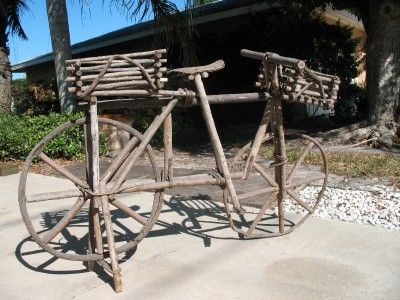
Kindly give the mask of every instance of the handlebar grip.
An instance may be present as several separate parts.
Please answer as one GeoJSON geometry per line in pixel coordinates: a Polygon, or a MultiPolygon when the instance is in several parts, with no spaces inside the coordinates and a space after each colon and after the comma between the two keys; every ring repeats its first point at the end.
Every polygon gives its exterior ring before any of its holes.
{"type": "Polygon", "coordinates": [[[266,55],[268,56],[268,61],[272,62],[276,64],[279,64],[291,67],[302,69],[305,67],[305,62],[302,60],[297,59],[288,57],[284,57],[279,55],[275,53],[269,52],[261,53],[263,52],[258,52],[246,49],[242,49],[240,53],[241,53],[242,56],[250,58],[259,60],[263,60],[266,55]]]}

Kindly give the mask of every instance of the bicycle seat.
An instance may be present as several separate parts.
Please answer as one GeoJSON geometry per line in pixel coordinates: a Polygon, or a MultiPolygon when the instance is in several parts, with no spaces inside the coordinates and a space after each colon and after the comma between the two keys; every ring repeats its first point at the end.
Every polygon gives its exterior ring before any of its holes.
{"type": "Polygon", "coordinates": [[[175,69],[168,71],[169,74],[178,75],[193,75],[205,72],[214,72],[222,69],[226,66],[223,60],[218,60],[210,64],[202,66],[188,67],[181,68],[175,69]]]}

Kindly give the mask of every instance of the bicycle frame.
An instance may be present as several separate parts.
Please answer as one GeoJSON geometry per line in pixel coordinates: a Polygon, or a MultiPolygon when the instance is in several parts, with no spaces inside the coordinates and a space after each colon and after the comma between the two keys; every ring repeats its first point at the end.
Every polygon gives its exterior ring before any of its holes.
{"type": "Polygon", "coordinates": [[[308,142],[288,174],[287,169],[288,162],[282,116],[282,100],[318,105],[332,110],[340,81],[338,77],[309,70],[303,61],[278,55],[274,53],[260,53],[242,49],[242,55],[260,60],[262,64],[256,85],[263,90],[258,93],[207,95],[201,78],[208,78],[208,73],[222,69],[224,65],[222,60],[206,66],[176,69],[171,71],[194,81],[196,92],[179,89],[175,91],[163,90],[167,72],[163,55],[167,54],[165,49],[145,52],[79,59],[67,61],[67,69],[70,75],[66,80],[74,83],[68,90],[86,103],[86,118],[60,125],[39,142],[27,158],[20,178],[19,199],[21,214],[29,232],[38,245],[55,256],[73,260],[88,261],[88,269],[93,271],[95,261],[112,275],[116,292],[123,290],[117,255],[135,247],[146,235],[155,223],[162,207],[164,190],[176,187],[210,185],[220,186],[223,191],[223,202],[230,227],[243,236],[254,238],[279,236],[291,232],[308,218],[318,206],[327,183],[327,167],[325,154],[317,141],[305,135],[299,135],[308,142]],[[173,161],[172,112],[175,106],[182,105],[200,105],[204,121],[213,150],[216,169],[203,174],[174,177],[173,161]],[[210,104],[258,102],[266,102],[263,115],[253,141],[239,151],[234,160],[244,159],[244,167],[237,171],[228,165],[212,114],[210,104]],[[84,127],[86,158],[87,182],[72,174],[43,153],[45,146],[54,138],[75,125],[84,127]],[[98,118],[98,97],[128,95],[132,97],[130,106],[151,105],[161,106],[161,110],[143,134],[119,122],[98,118]],[[49,244],[68,224],[84,205],[86,201],[90,201],[88,222],[89,226],[88,254],[68,254],[55,250],[49,244]],[[76,185],[77,189],[65,191],[27,195],[26,189],[29,167],[37,157],[76,185]],[[78,197],[74,205],[56,225],[41,237],[34,229],[27,210],[27,203],[69,198],[78,197]],[[129,132],[132,137],[113,160],[104,173],[100,175],[99,123],[107,124],[129,132]],[[136,238],[116,248],[110,210],[111,204],[142,225],[136,238]],[[151,192],[155,195],[149,218],[145,218],[118,200],[115,195],[136,192],[151,192]],[[322,175],[294,180],[296,171],[314,145],[322,158],[322,175]],[[127,180],[129,171],[145,151],[150,158],[153,168],[154,180],[127,180]],[[289,229],[285,228],[284,200],[289,196],[308,213],[289,229]],[[274,177],[270,176],[256,161],[262,143],[272,138],[274,151],[273,158],[274,177]],[[279,232],[253,233],[267,211],[277,201],[279,232]],[[255,170],[269,185],[265,188],[237,194],[233,180],[247,180],[255,170]],[[152,158],[150,143],[156,132],[163,125],[164,159],[162,175],[152,158]],[[323,183],[312,204],[307,203],[298,196],[295,189],[322,179],[323,183]],[[266,194],[254,219],[250,224],[244,217],[246,210],[240,200],[266,194]],[[234,223],[231,211],[236,212],[249,228],[245,231],[234,223]],[[102,213],[107,239],[108,255],[104,249],[100,218],[102,213]],[[110,264],[104,260],[109,255],[110,264]]]}

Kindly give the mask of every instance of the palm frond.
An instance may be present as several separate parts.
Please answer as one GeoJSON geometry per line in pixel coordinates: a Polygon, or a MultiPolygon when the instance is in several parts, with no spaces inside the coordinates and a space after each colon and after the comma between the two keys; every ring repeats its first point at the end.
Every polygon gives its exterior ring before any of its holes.
{"type": "Polygon", "coordinates": [[[9,0],[7,4],[7,24],[8,32],[21,38],[22,39],[26,40],[27,38],[26,34],[23,29],[21,24],[20,17],[24,12],[29,10],[26,0],[9,0]]]}
{"type": "Polygon", "coordinates": [[[187,63],[192,63],[196,62],[196,58],[193,54],[192,36],[195,29],[192,23],[193,15],[193,9],[199,4],[199,0],[185,0],[185,13],[180,12],[175,3],[170,0],[102,0],[104,6],[104,3],[109,2],[110,8],[116,7],[131,20],[135,20],[141,22],[150,17],[152,12],[156,26],[159,30],[160,34],[156,41],[161,45],[160,41],[165,41],[164,45],[169,46],[175,44],[179,45],[183,60],[187,63]]]}

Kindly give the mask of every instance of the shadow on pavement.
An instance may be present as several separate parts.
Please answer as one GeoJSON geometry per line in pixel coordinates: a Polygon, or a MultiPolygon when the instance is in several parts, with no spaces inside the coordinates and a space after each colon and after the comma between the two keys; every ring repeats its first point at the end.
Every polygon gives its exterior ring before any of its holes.
{"type": "MultiPolygon", "coordinates": [[[[188,196],[173,195],[169,201],[165,201],[161,215],[155,226],[145,238],[154,238],[171,235],[186,234],[202,239],[205,247],[210,247],[213,239],[224,239],[229,240],[246,239],[232,230],[232,235],[217,235],[221,231],[230,229],[224,208],[214,202],[210,196],[202,194],[188,196]],[[164,213],[174,213],[180,216],[181,223],[171,222],[171,223],[161,220],[164,213]]],[[[34,248],[30,245],[35,243],[31,237],[27,237],[18,244],[15,250],[15,256],[20,263],[27,268],[36,272],[51,274],[74,274],[87,272],[87,262],[83,262],[85,268],[74,270],[55,270],[50,267],[60,258],[43,255],[39,259],[35,257],[35,264],[30,261],[31,256],[45,254],[44,250],[40,249],[36,244],[34,248]],[[35,250],[23,250],[24,247],[35,250]]],[[[87,253],[88,233],[79,238],[71,232],[77,229],[83,231],[88,227],[88,209],[82,209],[61,232],[62,237],[49,243],[54,249],[64,253],[71,251],[82,255],[87,253]]],[[[123,224],[123,219],[130,218],[119,210],[111,210],[116,244],[131,241],[138,235],[123,224]]],[[[64,216],[68,210],[41,213],[40,224],[43,229],[39,234],[43,233],[53,228],[64,216]]],[[[95,264],[95,272],[102,281],[112,284],[112,278],[103,269],[95,264]]],[[[120,260],[120,264],[132,257],[136,251],[136,247],[124,253],[120,260]]],[[[263,221],[276,220],[277,216],[274,214],[264,216],[263,221]]],[[[106,244],[104,223],[101,225],[104,242],[106,244]]],[[[133,211],[139,211],[139,206],[135,205],[130,207],[133,211]]],[[[149,217],[150,212],[140,213],[144,217],[149,217]]],[[[109,249],[105,246],[105,258],[109,249]]],[[[261,229],[262,231],[271,232],[267,229],[261,229]]]]}

